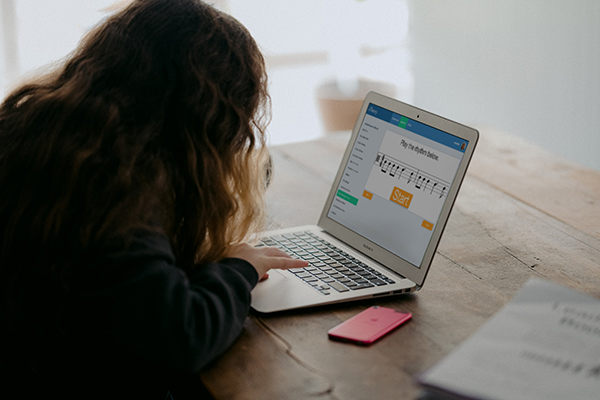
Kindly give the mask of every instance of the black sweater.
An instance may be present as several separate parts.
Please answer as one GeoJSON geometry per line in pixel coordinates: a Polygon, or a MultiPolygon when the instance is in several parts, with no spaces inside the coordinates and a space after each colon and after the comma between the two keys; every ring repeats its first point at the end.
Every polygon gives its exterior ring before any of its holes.
{"type": "Polygon", "coordinates": [[[77,278],[78,289],[59,301],[51,297],[54,291],[39,287],[30,295],[33,306],[32,320],[26,333],[8,326],[4,315],[0,327],[4,333],[1,381],[18,394],[27,395],[40,389],[46,399],[56,392],[57,396],[83,398],[164,398],[167,390],[173,391],[177,400],[177,386],[187,377],[193,376],[227,349],[240,333],[249,310],[250,292],[259,279],[255,269],[246,261],[232,258],[201,266],[189,277],[178,268],[168,240],[163,235],[147,233],[134,239],[126,251],[99,252],[77,278]],[[29,373],[32,358],[37,373],[29,373]],[[35,315],[41,310],[49,310],[48,315],[35,315]],[[48,307],[35,307],[44,302],[48,307]]]}

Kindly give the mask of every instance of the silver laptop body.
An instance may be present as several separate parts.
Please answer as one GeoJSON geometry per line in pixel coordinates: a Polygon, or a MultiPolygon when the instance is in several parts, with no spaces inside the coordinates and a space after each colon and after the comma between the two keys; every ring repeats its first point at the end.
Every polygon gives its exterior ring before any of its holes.
{"type": "Polygon", "coordinates": [[[422,287],[479,137],[476,130],[371,91],[365,99],[337,174],[317,225],[304,226],[265,232],[263,244],[280,247],[296,257],[310,260],[309,268],[301,270],[270,270],[270,277],[256,286],[252,293],[252,308],[258,312],[267,313],[416,291],[422,287]]]}

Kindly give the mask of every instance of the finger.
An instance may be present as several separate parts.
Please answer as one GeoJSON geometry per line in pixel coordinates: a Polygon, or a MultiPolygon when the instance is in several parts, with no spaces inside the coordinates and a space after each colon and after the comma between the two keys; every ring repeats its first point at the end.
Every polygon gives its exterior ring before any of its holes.
{"type": "Polygon", "coordinates": [[[285,257],[285,258],[278,257],[270,259],[273,263],[271,265],[271,269],[275,268],[276,269],[286,269],[299,268],[303,268],[308,266],[309,262],[304,260],[285,257]]]}

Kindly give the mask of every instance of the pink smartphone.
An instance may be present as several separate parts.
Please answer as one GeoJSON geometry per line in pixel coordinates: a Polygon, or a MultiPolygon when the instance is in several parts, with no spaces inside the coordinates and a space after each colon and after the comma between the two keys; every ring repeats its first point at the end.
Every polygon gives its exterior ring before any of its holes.
{"type": "Polygon", "coordinates": [[[362,345],[367,345],[371,344],[383,336],[401,325],[412,318],[412,313],[407,313],[384,307],[372,306],[331,329],[327,332],[330,339],[354,343],[362,345]]]}

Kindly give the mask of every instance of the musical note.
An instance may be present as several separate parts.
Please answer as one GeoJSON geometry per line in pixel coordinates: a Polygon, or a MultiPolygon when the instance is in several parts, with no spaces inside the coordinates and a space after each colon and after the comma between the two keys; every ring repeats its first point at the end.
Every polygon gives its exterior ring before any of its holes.
{"type": "Polygon", "coordinates": [[[415,168],[410,165],[395,159],[379,151],[375,160],[374,164],[380,167],[382,173],[384,173],[390,177],[399,180],[403,178],[408,180],[406,184],[413,182],[416,189],[425,192],[429,188],[429,194],[433,195],[434,191],[441,199],[445,195],[449,184],[441,179],[415,168]],[[405,171],[408,172],[406,176],[403,175],[405,171]],[[443,189],[439,190],[440,186],[443,189]]]}
{"type": "Polygon", "coordinates": [[[421,187],[421,179],[425,179],[420,176],[419,176],[416,182],[415,183],[415,187],[416,189],[420,189],[421,187]]]}
{"type": "Polygon", "coordinates": [[[383,163],[383,165],[381,169],[381,172],[385,173],[387,172],[387,168],[388,168],[390,164],[386,159],[383,163]]]}

